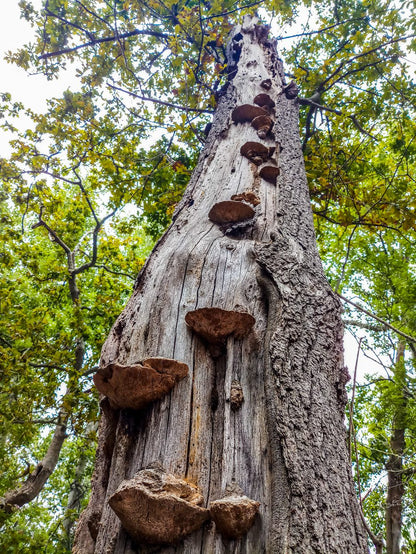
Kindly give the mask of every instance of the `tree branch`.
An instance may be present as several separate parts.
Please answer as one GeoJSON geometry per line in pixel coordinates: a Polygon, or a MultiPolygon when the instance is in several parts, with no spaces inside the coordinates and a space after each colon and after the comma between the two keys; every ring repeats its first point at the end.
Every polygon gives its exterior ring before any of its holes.
{"type": "Polygon", "coordinates": [[[101,38],[92,40],[86,43],[70,48],[66,48],[53,52],[46,53],[38,56],[38,60],[47,59],[69,53],[98,44],[103,43],[115,41],[122,39],[140,35],[152,36],[154,37],[167,39],[170,37],[163,33],[156,31],[150,31],[140,30],[136,29],[136,30],[117,35],[113,35],[108,37],[101,38]]]}
{"type": "Polygon", "coordinates": [[[0,511],[6,516],[36,498],[43,488],[47,480],[54,470],[58,461],[61,449],[66,436],[66,429],[69,416],[67,412],[61,410],[59,417],[59,422],[56,426],[53,436],[47,451],[44,457],[30,474],[24,483],[16,489],[7,492],[0,500],[0,511]]]}
{"type": "Polygon", "coordinates": [[[396,333],[403,337],[407,340],[411,342],[416,343],[416,338],[409,335],[401,331],[384,320],[364,308],[358,304],[348,299],[339,293],[337,291],[336,293],[341,299],[350,304],[370,317],[378,321],[396,333]]]}
{"type": "Polygon", "coordinates": [[[43,207],[41,207],[40,212],[38,217],[39,217],[38,223],[32,225],[32,229],[42,226],[46,228],[53,239],[56,242],[61,246],[68,256],[70,256],[71,252],[70,248],[66,245],[53,229],[42,219],[42,215],[43,207]]]}
{"type": "Polygon", "coordinates": [[[127,90],[108,83],[108,86],[113,89],[128,94],[133,97],[144,101],[148,101],[176,109],[188,112],[205,113],[211,114],[214,112],[211,110],[202,109],[194,108],[190,108],[183,106],[164,101],[148,97],[141,96],[127,90]]]}

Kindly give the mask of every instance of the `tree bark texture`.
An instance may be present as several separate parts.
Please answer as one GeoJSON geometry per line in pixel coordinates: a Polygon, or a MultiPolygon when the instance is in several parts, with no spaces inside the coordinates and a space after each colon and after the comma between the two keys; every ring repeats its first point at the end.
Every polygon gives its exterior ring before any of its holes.
{"type": "Polygon", "coordinates": [[[131,364],[152,356],[170,357],[189,365],[189,375],[177,384],[168,396],[140,411],[112,410],[104,398],[92,497],[78,525],[74,552],[88,554],[149,552],[178,553],[367,553],[366,535],[358,509],[349,466],[344,418],[346,370],[343,363],[341,306],[326,281],[318,255],[298,129],[298,105],[291,86],[285,93],[283,70],[273,42],[267,39],[267,30],[251,18],[235,31],[229,47],[230,82],[219,102],[208,140],[171,226],[155,248],[139,276],[131,300],[115,324],[102,351],[101,363],[131,364]],[[249,498],[260,502],[259,514],[248,534],[237,540],[223,539],[211,521],[177,545],[154,548],[132,543],[107,501],[122,481],[156,461],[167,471],[200,487],[206,504],[223,497],[227,487],[237,484],[249,498]],[[253,331],[243,339],[228,338],[224,353],[213,355],[207,345],[184,323],[187,312],[207,307],[249,312],[256,320],[253,331]],[[213,205],[250,190],[260,198],[253,225],[226,233],[207,217],[213,205]],[[274,132],[261,139],[250,123],[234,123],[231,118],[232,110],[267,92],[274,102],[274,132]],[[259,177],[259,166],[240,154],[240,148],[250,140],[281,151],[276,185],[259,177]],[[245,398],[240,408],[232,409],[231,390],[237,381],[245,398]]]}

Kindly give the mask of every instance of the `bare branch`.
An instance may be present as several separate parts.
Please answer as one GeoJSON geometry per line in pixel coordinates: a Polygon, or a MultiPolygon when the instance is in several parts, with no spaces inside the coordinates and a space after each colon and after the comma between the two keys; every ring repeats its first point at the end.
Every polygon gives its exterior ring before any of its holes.
{"type": "Polygon", "coordinates": [[[140,35],[150,36],[167,39],[170,38],[166,34],[156,31],[150,31],[140,30],[136,29],[136,30],[117,35],[95,39],[77,46],[70,48],[66,48],[53,52],[43,54],[38,57],[38,60],[47,59],[69,53],[98,44],[103,43],[116,41],[122,39],[140,35]]]}
{"type": "Polygon", "coordinates": [[[41,207],[38,219],[38,223],[32,225],[32,229],[42,226],[46,228],[51,236],[55,242],[61,246],[68,256],[72,255],[71,254],[71,250],[70,249],[63,241],[53,229],[42,219],[42,215],[43,207],[41,207]]]}
{"type": "Polygon", "coordinates": [[[101,228],[104,224],[107,219],[111,218],[117,212],[117,208],[105,216],[102,220],[97,223],[93,231],[93,235],[92,256],[91,261],[87,262],[79,267],[74,269],[71,273],[74,278],[78,274],[83,272],[91,267],[95,266],[97,258],[98,252],[98,235],[101,228]]]}
{"type": "Polygon", "coordinates": [[[133,97],[144,101],[148,101],[169,107],[187,112],[206,113],[211,114],[214,112],[211,110],[201,109],[195,108],[191,108],[179,105],[164,101],[148,97],[144,97],[136,94],[132,92],[108,83],[108,86],[113,89],[128,94],[133,97]]]}
{"type": "Polygon", "coordinates": [[[341,25],[344,25],[351,22],[361,21],[366,18],[354,18],[339,22],[319,30],[300,33],[292,35],[278,36],[277,39],[278,41],[283,40],[301,37],[311,36],[311,35],[323,33],[328,31],[341,25]]]}
{"type": "Polygon", "coordinates": [[[124,276],[129,278],[130,279],[135,280],[135,277],[127,273],[115,271],[110,269],[105,265],[101,264],[95,264],[95,266],[93,267],[101,268],[108,272],[109,273],[116,275],[124,276]]]}
{"type": "Polygon", "coordinates": [[[339,293],[336,293],[341,299],[350,304],[367,315],[375,319],[407,340],[411,342],[416,343],[416,338],[413,337],[401,331],[384,320],[364,308],[358,304],[348,299],[339,293]]]}
{"type": "Polygon", "coordinates": [[[386,330],[384,326],[380,325],[366,323],[358,320],[349,320],[343,319],[343,321],[344,325],[348,325],[358,327],[366,330],[378,332],[383,332],[386,330]]]}
{"type": "Polygon", "coordinates": [[[66,436],[66,431],[69,415],[62,409],[59,415],[59,421],[55,428],[53,436],[47,451],[44,457],[30,474],[24,483],[16,489],[7,492],[0,500],[0,510],[5,514],[11,514],[17,509],[28,503],[38,496],[50,476],[54,470],[58,461],[61,449],[66,436]]]}

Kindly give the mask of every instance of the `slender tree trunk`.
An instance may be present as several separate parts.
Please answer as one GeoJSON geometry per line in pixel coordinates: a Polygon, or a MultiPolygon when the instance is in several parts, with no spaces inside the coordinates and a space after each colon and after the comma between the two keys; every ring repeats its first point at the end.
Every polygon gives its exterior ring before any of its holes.
{"type": "Polygon", "coordinates": [[[404,359],[403,361],[405,346],[403,342],[399,342],[397,352],[395,369],[394,370],[394,379],[399,389],[400,401],[396,406],[393,422],[392,434],[390,439],[391,453],[386,465],[387,471],[386,525],[386,548],[387,554],[400,554],[401,550],[400,546],[401,538],[403,499],[404,492],[403,479],[403,455],[405,447],[406,410],[407,406],[406,397],[403,391],[405,374],[404,359]]]}
{"type": "Polygon", "coordinates": [[[274,44],[266,39],[267,30],[251,19],[233,34],[229,49],[230,82],[221,98],[206,145],[171,227],[158,243],[139,276],[130,301],[113,328],[102,352],[101,366],[111,363],[130,365],[153,356],[172,358],[189,365],[189,375],[178,383],[169,395],[139,411],[113,409],[104,398],[92,496],[77,529],[74,552],[81,554],[152,552],[149,546],[134,543],[107,502],[122,482],[157,461],[167,472],[198,485],[206,505],[225,496],[226,490],[238,486],[246,496],[260,503],[259,514],[248,532],[236,541],[222,537],[211,521],[189,535],[179,545],[160,547],[157,552],[170,553],[354,553],[367,552],[366,534],[359,513],[349,466],[344,419],[346,370],[343,365],[341,309],[325,278],[317,251],[298,129],[298,107],[292,87],[284,90],[284,75],[274,44]],[[206,306],[248,313],[256,319],[253,331],[243,338],[229,337],[223,350],[210,348],[185,324],[186,313],[206,306]],[[214,204],[245,192],[255,193],[260,199],[254,223],[249,227],[236,226],[227,233],[207,217],[214,204]],[[253,103],[255,96],[266,93],[275,101],[273,133],[260,138],[250,122],[234,123],[230,117],[234,108],[253,103]],[[260,177],[261,160],[242,156],[239,148],[252,140],[272,149],[281,146],[277,184],[273,184],[260,177]],[[240,392],[240,402],[235,402],[235,390],[240,392]]]}

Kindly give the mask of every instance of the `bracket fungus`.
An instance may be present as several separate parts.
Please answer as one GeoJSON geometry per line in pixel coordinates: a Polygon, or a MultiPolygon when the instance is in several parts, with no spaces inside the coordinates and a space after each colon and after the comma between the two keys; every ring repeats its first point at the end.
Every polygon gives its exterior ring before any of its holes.
{"type": "Polygon", "coordinates": [[[93,378],[96,388],[109,399],[111,407],[116,409],[127,408],[138,410],[166,395],[174,386],[180,380],[188,374],[188,366],[175,360],[164,358],[149,358],[139,363],[127,366],[115,363],[111,363],[99,369],[93,378]]]}
{"type": "Polygon", "coordinates": [[[256,142],[249,141],[244,144],[240,149],[240,153],[250,161],[256,165],[260,165],[265,162],[274,154],[275,148],[269,148],[260,143],[256,142]]]}
{"type": "Polygon", "coordinates": [[[209,219],[213,222],[219,224],[225,224],[234,223],[251,219],[254,217],[255,213],[252,207],[241,201],[230,200],[228,201],[224,201],[217,203],[213,206],[208,214],[209,219]]]}
{"type": "Polygon", "coordinates": [[[260,198],[252,191],[247,191],[240,194],[232,195],[231,200],[243,202],[246,202],[254,206],[256,206],[260,204],[260,198]]]}
{"type": "Polygon", "coordinates": [[[245,535],[253,525],[257,514],[259,510],[260,503],[251,499],[246,496],[237,496],[231,495],[222,499],[210,502],[210,515],[216,525],[217,530],[224,538],[231,539],[238,539],[245,535]]]}
{"type": "Polygon", "coordinates": [[[255,118],[262,115],[268,115],[268,112],[262,108],[258,106],[254,106],[249,104],[244,104],[237,107],[233,110],[231,118],[234,123],[243,123],[252,121],[255,118]]]}
{"type": "Polygon", "coordinates": [[[264,79],[260,84],[261,87],[266,90],[270,90],[272,85],[272,83],[271,79],[264,79]]]}
{"type": "Polygon", "coordinates": [[[204,499],[196,486],[173,475],[167,473],[160,467],[141,470],[131,479],[123,481],[115,492],[109,499],[109,504],[120,520],[123,527],[132,538],[139,543],[163,545],[169,545],[176,544],[186,536],[201,527],[204,522],[209,519],[209,511],[201,506],[204,499]]]}
{"type": "Polygon", "coordinates": [[[277,177],[278,177],[280,173],[280,169],[276,166],[266,166],[262,167],[259,173],[260,177],[264,179],[266,181],[270,183],[275,184],[277,183],[277,177]]]}
{"type": "Polygon", "coordinates": [[[254,104],[255,104],[263,108],[266,108],[271,110],[275,105],[275,103],[269,95],[265,93],[259,93],[254,99],[254,104]]]}
{"type": "Polygon", "coordinates": [[[226,338],[231,335],[238,339],[247,335],[251,330],[255,322],[255,318],[247,312],[229,311],[213,307],[211,308],[202,308],[186,313],[185,320],[188,326],[197,334],[211,344],[215,345],[219,345],[223,344],[226,338]]]}
{"type": "Polygon", "coordinates": [[[266,115],[255,117],[251,122],[252,127],[257,130],[257,135],[258,133],[259,138],[265,139],[269,133],[273,126],[273,121],[270,117],[266,115]]]}

